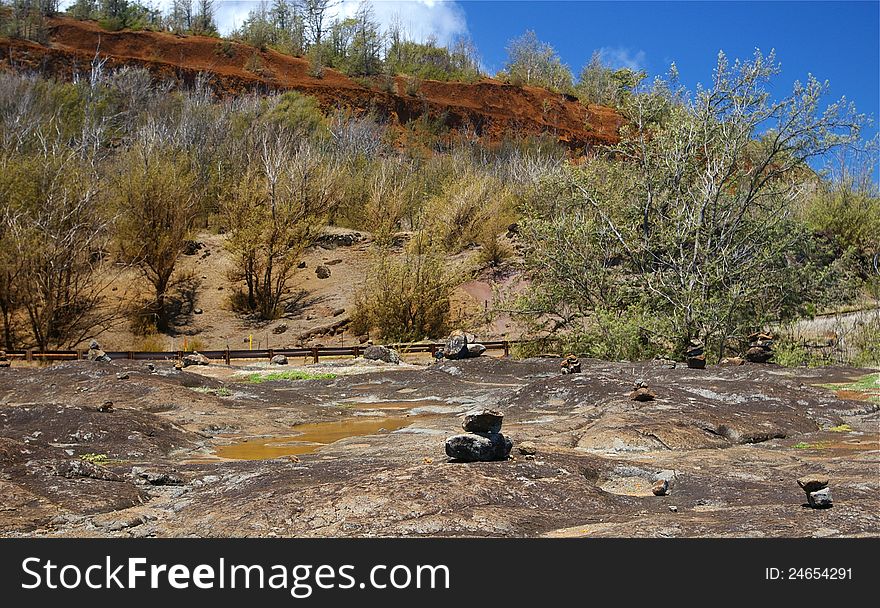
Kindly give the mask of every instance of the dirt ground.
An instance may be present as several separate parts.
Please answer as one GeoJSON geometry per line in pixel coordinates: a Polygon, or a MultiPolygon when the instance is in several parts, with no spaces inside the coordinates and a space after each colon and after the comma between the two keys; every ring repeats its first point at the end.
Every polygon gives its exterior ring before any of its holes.
{"type": "Polygon", "coordinates": [[[451,536],[784,537],[880,536],[880,387],[847,392],[845,400],[823,384],[852,382],[872,371],[846,368],[791,369],[770,365],[719,366],[697,371],[661,362],[631,363],[585,362],[582,374],[562,376],[556,359],[511,360],[486,356],[466,361],[412,362],[396,366],[358,360],[341,360],[294,368],[253,364],[246,368],[213,365],[176,371],[170,363],[77,361],[41,368],[0,368],[0,534],[7,536],[211,537],[216,536],[451,536]],[[461,415],[471,407],[495,406],[506,414],[502,431],[515,442],[509,461],[487,463],[450,462],[443,451],[445,438],[460,431],[461,415]],[[829,476],[835,505],[823,511],[809,508],[795,479],[811,472],[829,476]],[[334,375],[323,379],[250,381],[251,375],[297,370],[334,375]],[[650,403],[628,399],[636,378],[645,380],[658,397],[650,403]],[[658,472],[672,480],[669,496],[653,496],[650,486],[658,472]],[[534,443],[534,456],[519,452],[525,441],[534,443]],[[98,411],[109,400],[113,411],[98,411]]]}
{"type": "MultiPolygon", "coordinates": [[[[320,243],[307,249],[302,258],[306,267],[295,270],[291,283],[294,298],[289,311],[281,318],[268,322],[256,321],[234,311],[229,299],[237,285],[229,279],[234,261],[225,246],[225,236],[206,232],[193,236],[199,248],[181,256],[175,274],[177,285],[171,290],[175,303],[168,308],[173,311],[171,331],[146,337],[133,332],[129,310],[134,302],[147,300],[150,295],[146,283],[134,268],[120,272],[114,266],[108,271],[108,306],[123,310],[111,328],[95,335],[103,349],[110,351],[146,350],[153,351],[245,349],[292,348],[302,346],[350,346],[374,336],[356,336],[349,331],[347,325],[353,311],[357,291],[370,271],[372,239],[371,233],[328,226],[320,243]],[[325,279],[318,278],[315,271],[320,264],[329,268],[331,275],[325,279]],[[338,244],[344,238],[352,238],[353,244],[338,244]]],[[[456,326],[464,323],[484,340],[512,339],[520,334],[521,327],[505,313],[487,319],[484,311],[493,309],[504,288],[521,288],[521,274],[514,256],[500,271],[478,270],[478,249],[472,248],[447,258],[447,268],[467,279],[453,292],[450,320],[456,326]]],[[[403,255],[403,246],[392,250],[392,255],[403,255]]],[[[78,347],[88,348],[86,339],[78,347]]]]}

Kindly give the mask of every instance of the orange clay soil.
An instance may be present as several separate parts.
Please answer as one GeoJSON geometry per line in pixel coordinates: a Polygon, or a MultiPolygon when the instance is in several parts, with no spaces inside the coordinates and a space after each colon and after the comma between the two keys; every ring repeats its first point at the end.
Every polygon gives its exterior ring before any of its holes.
{"type": "Polygon", "coordinates": [[[325,111],[343,107],[359,112],[372,112],[397,124],[404,124],[423,115],[442,120],[450,129],[467,129],[485,141],[498,141],[511,132],[523,135],[552,134],[572,150],[615,142],[622,119],[613,109],[595,105],[585,106],[572,97],[533,87],[520,87],[486,79],[471,84],[424,80],[416,97],[404,94],[404,78],[396,78],[396,94],[370,88],[332,69],[325,69],[323,79],[309,76],[309,62],[305,59],[205,36],[187,36],[145,31],[104,31],[95,22],[58,18],[50,20],[49,43],[42,45],[28,41],[0,38],[0,69],[23,71],[36,70],[60,79],[71,79],[76,73],[87,74],[96,53],[107,60],[106,67],[138,66],[147,68],[157,77],[190,84],[200,72],[209,74],[215,89],[220,95],[233,95],[251,91],[297,90],[315,96],[325,111]]]}

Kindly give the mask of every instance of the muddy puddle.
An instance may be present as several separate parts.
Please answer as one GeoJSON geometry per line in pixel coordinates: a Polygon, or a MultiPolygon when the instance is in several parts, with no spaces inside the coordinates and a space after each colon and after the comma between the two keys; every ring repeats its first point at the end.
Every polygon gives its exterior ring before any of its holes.
{"type": "Polygon", "coordinates": [[[323,447],[345,438],[370,435],[385,431],[389,432],[403,428],[415,422],[418,417],[412,416],[401,416],[397,417],[365,417],[336,421],[303,424],[292,427],[293,434],[288,436],[277,436],[254,439],[220,447],[213,453],[218,458],[240,460],[258,460],[312,453],[323,447]]]}

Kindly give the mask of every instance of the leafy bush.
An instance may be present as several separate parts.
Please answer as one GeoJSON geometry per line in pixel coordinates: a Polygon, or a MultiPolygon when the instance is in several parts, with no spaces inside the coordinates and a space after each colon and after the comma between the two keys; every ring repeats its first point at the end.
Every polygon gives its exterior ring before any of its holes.
{"type": "Polygon", "coordinates": [[[444,267],[443,257],[433,250],[429,249],[416,254],[406,254],[403,259],[395,259],[382,250],[377,253],[367,279],[356,295],[356,307],[352,319],[352,331],[357,334],[364,334],[376,327],[384,340],[415,341],[425,338],[436,338],[446,334],[451,294],[456,281],[444,267]]]}

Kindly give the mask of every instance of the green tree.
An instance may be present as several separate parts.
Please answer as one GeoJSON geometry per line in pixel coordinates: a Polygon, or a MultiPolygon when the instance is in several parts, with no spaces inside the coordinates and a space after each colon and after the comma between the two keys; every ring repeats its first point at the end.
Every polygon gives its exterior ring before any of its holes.
{"type": "Polygon", "coordinates": [[[507,47],[508,60],[502,76],[512,82],[522,83],[526,85],[542,87],[557,91],[566,91],[571,89],[573,79],[569,68],[562,61],[552,46],[539,40],[534,31],[528,30],[521,36],[510,41],[507,47]]]}
{"type": "Polygon", "coordinates": [[[198,212],[198,198],[195,186],[195,175],[188,155],[175,147],[147,139],[136,144],[119,159],[117,175],[113,185],[113,197],[119,216],[116,227],[118,246],[123,259],[137,268],[153,289],[153,301],[149,311],[156,321],[157,329],[166,330],[170,326],[166,302],[178,259],[191,235],[198,212]]]}
{"type": "Polygon", "coordinates": [[[535,290],[522,309],[582,335],[590,331],[610,332],[621,319],[641,324],[638,337],[680,357],[691,338],[703,340],[721,357],[729,344],[764,324],[803,315],[826,296],[829,285],[839,274],[798,217],[796,200],[812,176],[805,162],[858,139],[863,118],[842,101],[819,109],[827,86],[811,77],[804,84],[796,83],[791,96],[772,102],[766,85],[779,70],[772,53],[766,57],[757,52],[752,60],[732,63],[720,53],[712,84],[690,98],[660,78],[649,92],[632,96],[623,107],[628,126],[621,130],[622,141],[610,151],[612,160],[599,160],[567,171],[547,185],[542,197],[528,205],[524,231],[535,290]]]}

